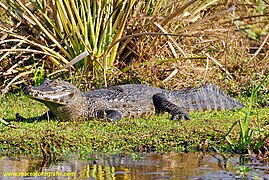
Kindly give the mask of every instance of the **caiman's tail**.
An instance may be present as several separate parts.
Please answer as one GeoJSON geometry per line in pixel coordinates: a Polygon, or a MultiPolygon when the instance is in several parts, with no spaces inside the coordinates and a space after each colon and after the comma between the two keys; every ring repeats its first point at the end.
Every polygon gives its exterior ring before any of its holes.
{"type": "Polygon", "coordinates": [[[235,99],[232,98],[223,92],[220,88],[216,86],[211,84],[207,84],[197,88],[193,88],[185,90],[175,91],[174,92],[175,97],[176,101],[175,104],[179,105],[179,106],[184,108],[186,111],[201,110],[199,111],[210,110],[225,110],[241,108],[243,107],[243,105],[235,99]]]}

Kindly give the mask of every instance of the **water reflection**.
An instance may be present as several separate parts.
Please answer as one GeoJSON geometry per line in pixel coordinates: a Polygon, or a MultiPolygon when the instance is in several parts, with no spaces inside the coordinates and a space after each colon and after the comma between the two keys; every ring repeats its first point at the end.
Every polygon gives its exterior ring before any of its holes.
{"type": "MultiPolygon", "coordinates": [[[[64,161],[59,161],[55,163],[49,163],[42,160],[23,158],[12,159],[7,157],[0,158],[0,167],[1,179],[12,179],[23,179],[44,179],[48,178],[59,179],[80,179],[84,178],[89,179],[106,179],[110,180],[118,179],[122,180],[135,179],[203,179],[227,179],[239,177],[241,175],[236,172],[240,166],[238,166],[238,158],[218,155],[210,155],[196,152],[198,153],[172,153],[158,154],[154,153],[146,154],[141,154],[142,158],[136,162],[131,155],[116,155],[112,156],[92,155],[90,160],[85,161],[77,160],[77,158],[70,158],[64,161]]],[[[249,177],[258,177],[269,178],[268,171],[268,166],[259,164],[248,164],[248,167],[251,168],[247,175],[249,177]]]]}

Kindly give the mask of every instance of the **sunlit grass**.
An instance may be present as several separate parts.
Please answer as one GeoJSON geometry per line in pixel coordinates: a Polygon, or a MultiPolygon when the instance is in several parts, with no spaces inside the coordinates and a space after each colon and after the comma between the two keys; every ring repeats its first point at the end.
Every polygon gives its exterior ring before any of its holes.
{"type": "MultiPolygon", "coordinates": [[[[57,120],[46,120],[39,122],[13,122],[15,119],[15,113],[19,113],[27,118],[39,116],[48,109],[41,104],[31,100],[23,96],[11,96],[1,99],[0,117],[14,126],[7,126],[0,123],[0,144],[1,153],[11,155],[15,153],[31,155],[57,155],[73,153],[77,153],[83,156],[94,151],[102,152],[104,153],[153,151],[158,152],[203,150],[208,148],[213,147],[221,151],[225,151],[229,150],[228,145],[224,138],[224,136],[235,121],[243,119],[245,115],[244,110],[222,111],[217,112],[213,111],[209,112],[199,112],[191,113],[191,121],[171,121],[168,115],[156,116],[134,119],[123,119],[116,123],[111,123],[103,121],[71,122],[61,122],[57,120]]],[[[260,126],[266,131],[269,131],[268,122],[269,108],[254,108],[250,114],[250,126],[254,128],[260,126]]],[[[239,128],[235,128],[231,133],[231,139],[236,139],[239,128]]],[[[253,134],[254,139],[259,137],[253,134]]]]}

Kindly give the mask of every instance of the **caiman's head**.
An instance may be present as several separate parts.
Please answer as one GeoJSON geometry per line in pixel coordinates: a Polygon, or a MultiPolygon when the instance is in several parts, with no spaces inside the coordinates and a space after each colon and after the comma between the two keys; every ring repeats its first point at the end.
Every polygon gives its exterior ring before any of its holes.
{"type": "Polygon", "coordinates": [[[29,86],[23,88],[23,92],[29,97],[33,99],[37,100],[47,105],[50,104],[67,105],[74,97],[79,95],[81,93],[77,87],[65,81],[59,80],[60,79],[53,80],[45,79],[45,80],[41,85],[37,87],[29,86]]]}

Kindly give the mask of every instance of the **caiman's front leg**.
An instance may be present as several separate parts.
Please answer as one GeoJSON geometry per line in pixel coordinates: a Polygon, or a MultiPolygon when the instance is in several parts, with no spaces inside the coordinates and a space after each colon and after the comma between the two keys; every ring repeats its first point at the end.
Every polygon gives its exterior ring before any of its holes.
{"type": "Polygon", "coordinates": [[[100,119],[106,119],[110,121],[114,121],[114,122],[119,120],[123,117],[122,116],[120,112],[116,110],[105,109],[103,110],[98,110],[97,113],[97,117],[95,118],[100,119]]]}
{"type": "MultiPolygon", "coordinates": [[[[49,111],[44,114],[38,117],[36,120],[40,120],[41,121],[42,120],[51,119],[55,118],[54,114],[50,111],[49,111]]],[[[26,121],[26,118],[22,117],[19,113],[16,113],[16,121],[26,121]]]]}
{"type": "Polygon", "coordinates": [[[42,115],[38,117],[38,120],[44,120],[56,118],[54,114],[53,115],[52,111],[48,110],[50,111],[48,111],[42,115]]]}
{"type": "Polygon", "coordinates": [[[182,108],[181,108],[168,100],[165,96],[165,95],[161,93],[156,93],[158,94],[153,95],[153,101],[156,111],[156,113],[167,112],[171,114],[172,114],[172,118],[170,119],[174,120],[178,119],[180,120],[184,118],[186,120],[190,120],[190,118],[187,112],[182,108]]]}

